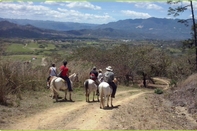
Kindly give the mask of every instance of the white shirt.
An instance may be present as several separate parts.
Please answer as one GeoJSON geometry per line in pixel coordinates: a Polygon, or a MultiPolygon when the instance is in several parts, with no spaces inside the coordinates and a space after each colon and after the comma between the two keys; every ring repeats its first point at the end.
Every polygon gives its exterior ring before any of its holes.
{"type": "Polygon", "coordinates": [[[101,79],[103,79],[103,75],[104,74],[100,73],[98,75],[98,81],[100,82],[104,81],[101,79]]]}
{"type": "Polygon", "coordinates": [[[51,73],[50,71],[50,76],[57,76],[57,71],[56,67],[50,67],[51,73]]]}

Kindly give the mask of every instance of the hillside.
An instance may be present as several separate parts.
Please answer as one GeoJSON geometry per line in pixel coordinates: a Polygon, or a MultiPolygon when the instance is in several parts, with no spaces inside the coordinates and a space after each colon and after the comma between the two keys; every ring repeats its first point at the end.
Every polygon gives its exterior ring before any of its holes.
{"type": "Polygon", "coordinates": [[[65,33],[58,31],[46,29],[40,28],[35,27],[31,25],[20,25],[6,21],[0,21],[0,26],[1,24],[0,31],[0,37],[3,38],[33,38],[44,39],[61,38],[65,38],[69,36],[65,33]]]}
{"type": "Polygon", "coordinates": [[[0,19],[0,21],[5,23],[1,24],[4,29],[4,31],[1,27],[0,33],[0,37],[14,37],[27,38],[25,37],[32,38],[50,38],[65,39],[69,36],[70,37],[78,37],[97,38],[120,39],[143,40],[149,39],[164,40],[183,40],[187,39],[191,37],[190,33],[191,31],[191,22],[188,27],[183,24],[178,22],[178,19],[172,19],[150,18],[147,19],[135,19],[121,20],[116,22],[112,22],[105,24],[97,25],[92,24],[76,23],[68,22],[62,23],[64,22],[41,21],[26,20],[0,19]],[[13,23],[13,25],[8,25],[2,20],[6,20],[10,23],[13,23]]]}

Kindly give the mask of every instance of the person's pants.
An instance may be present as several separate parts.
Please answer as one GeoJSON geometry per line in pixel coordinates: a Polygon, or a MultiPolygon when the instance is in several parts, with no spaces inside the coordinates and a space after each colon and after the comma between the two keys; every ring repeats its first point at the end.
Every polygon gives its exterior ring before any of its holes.
{"type": "Polygon", "coordinates": [[[113,82],[109,82],[109,84],[112,88],[112,95],[110,96],[115,97],[116,92],[117,88],[116,84],[113,82]]]}
{"type": "Polygon", "coordinates": [[[48,76],[47,81],[48,83],[49,81],[51,76],[48,76]]]}
{"type": "Polygon", "coordinates": [[[65,77],[61,77],[67,82],[68,88],[69,89],[67,90],[72,91],[71,83],[69,78],[66,76],[65,77]]]}

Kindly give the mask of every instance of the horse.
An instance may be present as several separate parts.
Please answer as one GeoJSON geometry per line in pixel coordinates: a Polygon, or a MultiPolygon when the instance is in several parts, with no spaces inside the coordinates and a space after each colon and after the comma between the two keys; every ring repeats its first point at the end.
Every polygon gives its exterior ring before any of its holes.
{"type": "MultiPolygon", "coordinates": [[[[105,107],[105,100],[107,97],[107,107],[109,107],[109,97],[111,96],[112,92],[112,90],[109,84],[108,83],[103,81],[103,82],[100,83],[99,86],[100,102],[100,109],[104,109],[105,107]]],[[[111,107],[113,107],[112,100],[112,96],[111,99],[111,107]]]]}
{"type": "MultiPolygon", "coordinates": [[[[107,107],[109,107],[109,98],[111,97],[111,107],[113,107],[112,101],[113,103],[113,99],[111,96],[112,92],[112,89],[108,83],[104,81],[101,81],[101,82],[98,87],[99,88],[100,100],[100,109],[104,109],[105,107],[105,100],[107,97],[107,107]]],[[[117,86],[118,82],[117,77],[116,79],[115,77],[113,81],[117,86]]]]}
{"type": "MultiPolygon", "coordinates": [[[[58,91],[64,91],[65,93],[64,101],[65,100],[67,100],[66,95],[67,97],[67,90],[68,88],[66,84],[65,80],[60,77],[54,77],[52,78],[51,79],[50,84],[50,88],[52,92],[52,96],[54,96],[51,98],[55,97],[57,103],[58,101],[58,91]]],[[[78,81],[78,74],[74,73],[73,74],[69,76],[69,77],[71,84],[72,89],[73,87],[73,82],[78,81]]],[[[71,92],[69,92],[69,100],[72,101],[71,96],[71,92]]]]}
{"type": "MultiPolygon", "coordinates": [[[[85,89],[86,102],[91,102],[89,100],[89,96],[92,91],[93,93],[93,100],[94,102],[94,97],[96,92],[98,88],[94,80],[90,79],[87,79],[87,81],[86,79],[84,83],[85,89]]],[[[99,103],[99,96],[97,96],[97,99],[99,103]]]]}

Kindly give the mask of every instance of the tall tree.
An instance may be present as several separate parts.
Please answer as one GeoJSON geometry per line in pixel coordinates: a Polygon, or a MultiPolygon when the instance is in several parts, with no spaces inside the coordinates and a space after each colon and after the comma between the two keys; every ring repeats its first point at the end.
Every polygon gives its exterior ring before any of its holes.
{"type": "MultiPolygon", "coordinates": [[[[197,38],[196,25],[195,21],[194,10],[192,0],[188,0],[189,2],[189,4],[187,5],[182,5],[181,3],[181,5],[174,8],[173,7],[169,7],[168,14],[169,15],[173,15],[175,17],[179,16],[179,14],[185,11],[189,8],[191,9],[192,17],[193,27],[192,31],[193,29],[193,35],[192,37],[193,41],[193,45],[195,45],[195,52],[196,58],[195,63],[196,69],[197,71],[197,38]]],[[[168,0],[167,3],[170,4],[178,4],[182,2],[181,0],[168,0]]],[[[179,22],[187,24],[187,20],[180,20],[179,22]]]]}

